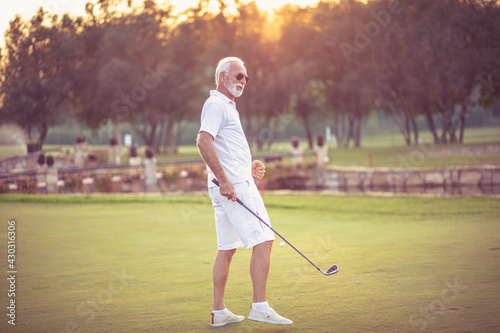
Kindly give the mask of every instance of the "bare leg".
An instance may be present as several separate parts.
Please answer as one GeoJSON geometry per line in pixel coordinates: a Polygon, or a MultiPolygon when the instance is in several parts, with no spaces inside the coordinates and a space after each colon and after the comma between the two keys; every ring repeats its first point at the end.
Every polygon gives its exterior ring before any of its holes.
{"type": "Polygon", "coordinates": [[[267,241],[253,247],[253,250],[250,265],[250,272],[252,280],[253,286],[253,302],[266,302],[266,288],[267,280],[270,268],[270,258],[273,241],[267,241]]]}
{"type": "Polygon", "coordinates": [[[213,274],[214,296],[214,310],[222,310],[225,308],[224,301],[224,296],[225,288],[228,276],[230,264],[233,256],[237,249],[232,250],[219,250],[216,256],[213,267],[213,274]]]}

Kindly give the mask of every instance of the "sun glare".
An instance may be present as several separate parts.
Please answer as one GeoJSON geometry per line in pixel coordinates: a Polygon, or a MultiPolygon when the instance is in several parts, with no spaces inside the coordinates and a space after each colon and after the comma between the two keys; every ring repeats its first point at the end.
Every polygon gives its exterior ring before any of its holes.
{"type": "MultiPolygon", "coordinates": [[[[297,5],[305,7],[306,6],[313,6],[319,1],[317,0],[254,0],[259,8],[266,11],[271,12],[275,9],[279,9],[280,7],[284,5],[291,4],[297,5]]],[[[250,0],[249,1],[245,1],[245,3],[250,2],[252,1],[250,0]]]]}
{"type": "MultiPolygon", "coordinates": [[[[279,9],[282,5],[292,4],[302,6],[312,6],[316,4],[319,0],[244,0],[241,2],[248,3],[254,1],[260,9],[266,11],[271,12],[275,9],[279,9]]],[[[170,3],[174,6],[176,12],[184,10],[189,7],[195,7],[199,0],[172,0],[170,3]]],[[[234,0],[226,0],[225,3],[228,7],[228,11],[232,14],[236,14],[236,6],[234,0]]],[[[217,11],[219,7],[217,0],[211,0],[209,6],[210,10],[217,11]]]]}
{"type": "MultiPolygon", "coordinates": [[[[74,0],[75,1],[39,1],[35,5],[36,1],[32,2],[25,1],[17,2],[7,5],[5,0],[0,2],[0,47],[4,45],[3,34],[8,27],[9,21],[13,19],[16,14],[21,14],[25,20],[29,20],[36,12],[42,4],[47,11],[54,13],[61,14],[68,12],[74,15],[84,15],[85,2],[89,2],[89,0],[74,0]]],[[[286,4],[292,4],[302,6],[314,6],[319,0],[241,0],[245,4],[254,1],[260,9],[272,13],[274,9],[277,9],[286,4]]],[[[174,6],[174,13],[179,13],[191,7],[196,7],[199,0],[159,0],[158,3],[167,2],[174,6]]],[[[228,13],[235,15],[237,14],[236,8],[234,0],[224,0],[228,8],[226,9],[228,13]]],[[[210,0],[210,8],[217,12],[219,7],[217,0],[210,0]]],[[[124,3],[120,7],[125,13],[128,9],[124,3]]],[[[143,0],[133,0],[134,3],[141,3],[143,0]]],[[[96,3],[96,0],[90,0],[91,2],[96,3]]]]}

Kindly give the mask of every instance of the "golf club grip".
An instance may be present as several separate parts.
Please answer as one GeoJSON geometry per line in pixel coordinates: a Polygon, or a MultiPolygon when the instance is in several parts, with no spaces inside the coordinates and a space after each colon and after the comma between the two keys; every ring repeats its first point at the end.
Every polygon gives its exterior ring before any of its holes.
{"type": "MultiPolygon", "coordinates": [[[[319,271],[323,273],[323,271],[308,258],[294,246],[266,222],[251,209],[244,204],[241,200],[237,198],[236,201],[237,202],[253,215],[261,222],[265,225],[272,231],[288,244],[291,247],[304,258],[319,271]]],[[[217,179],[213,178],[212,182],[219,187],[219,183],[217,179]]]]}
{"type": "MultiPolygon", "coordinates": [[[[237,198],[236,197],[236,202],[237,202],[245,208],[251,213],[255,216],[260,219],[254,212],[247,207],[246,206],[242,201],[237,198]]],[[[214,179],[213,177],[212,182],[219,187],[220,186],[219,182],[215,177],[214,179]]],[[[269,227],[266,222],[263,223],[265,224],[269,227]]]]}
{"type": "MultiPolygon", "coordinates": [[[[279,236],[286,241],[282,236],[278,233],[267,223],[258,215],[251,209],[244,204],[240,199],[236,198],[236,202],[240,204],[242,206],[253,215],[257,218],[269,228],[279,236]]],[[[214,178],[213,180],[212,178],[212,182],[218,186],[219,186],[219,184],[218,180],[214,178]]],[[[288,244],[288,241],[287,242],[288,244]]]]}

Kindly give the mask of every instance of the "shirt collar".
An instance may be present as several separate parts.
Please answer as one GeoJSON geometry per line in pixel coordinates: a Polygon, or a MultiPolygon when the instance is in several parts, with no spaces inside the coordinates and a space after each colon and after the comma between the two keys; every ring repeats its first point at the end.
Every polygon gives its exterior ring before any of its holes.
{"type": "Polygon", "coordinates": [[[233,105],[233,107],[236,107],[236,103],[232,100],[227,97],[227,96],[216,90],[211,90],[210,93],[211,96],[219,97],[220,98],[225,102],[229,104],[233,105]]]}

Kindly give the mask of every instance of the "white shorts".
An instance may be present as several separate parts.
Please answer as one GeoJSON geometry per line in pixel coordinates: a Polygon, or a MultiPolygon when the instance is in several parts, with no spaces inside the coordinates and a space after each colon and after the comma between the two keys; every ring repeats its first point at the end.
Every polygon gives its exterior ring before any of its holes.
{"type": "MultiPolygon", "coordinates": [[[[209,192],[215,212],[215,221],[218,245],[218,250],[231,250],[243,246],[247,249],[264,242],[275,240],[274,233],[270,229],[241,205],[228,199],[221,195],[218,187],[210,187],[209,192]]],[[[233,185],[237,193],[237,197],[248,207],[260,216],[267,224],[271,225],[269,217],[261,196],[254,182],[247,181],[233,185]]]]}

